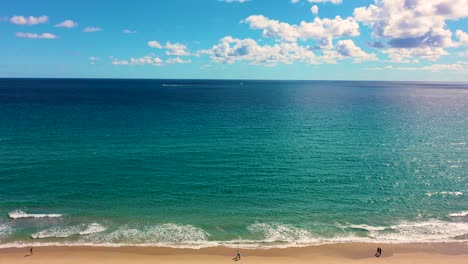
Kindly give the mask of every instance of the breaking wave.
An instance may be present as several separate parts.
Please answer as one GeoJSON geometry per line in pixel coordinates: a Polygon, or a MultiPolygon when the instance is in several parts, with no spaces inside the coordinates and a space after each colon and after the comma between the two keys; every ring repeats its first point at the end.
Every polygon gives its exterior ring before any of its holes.
{"type": "Polygon", "coordinates": [[[449,214],[449,216],[454,217],[464,217],[468,216],[468,211],[462,211],[464,212],[456,213],[449,214]]]}
{"type": "Polygon", "coordinates": [[[83,225],[64,227],[54,227],[32,234],[31,238],[35,239],[54,238],[66,238],[75,235],[89,235],[102,232],[106,230],[106,228],[96,223],[93,223],[88,225],[83,225]]]}
{"type": "MultiPolygon", "coordinates": [[[[393,225],[383,226],[376,226],[364,224],[315,224],[301,227],[280,223],[255,223],[246,227],[246,232],[234,239],[219,240],[203,229],[190,225],[180,225],[171,223],[146,226],[117,226],[108,228],[96,223],[68,226],[58,226],[49,228],[30,235],[36,242],[31,243],[27,240],[15,242],[10,244],[0,244],[0,248],[9,247],[20,247],[34,245],[51,245],[74,246],[80,245],[106,247],[135,246],[154,246],[184,248],[202,248],[219,246],[249,248],[275,248],[298,247],[325,244],[348,243],[430,243],[453,242],[468,242],[468,222],[450,222],[433,219],[426,221],[417,222],[403,221],[393,225]]],[[[10,233],[12,228],[6,225],[0,225],[0,235],[10,233]]],[[[466,216],[468,212],[462,212],[452,216],[466,216]]]]}
{"type": "Polygon", "coordinates": [[[463,192],[457,191],[455,192],[439,192],[427,193],[427,194],[429,197],[434,196],[441,196],[445,197],[450,196],[463,196],[464,194],[463,192]]]}
{"type": "Polygon", "coordinates": [[[58,218],[62,216],[61,214],[30,214],[25,212],[21,210],[16,210],[14,211],[13,211],[8,214],[11,219],[31,218],[58,218]]]}

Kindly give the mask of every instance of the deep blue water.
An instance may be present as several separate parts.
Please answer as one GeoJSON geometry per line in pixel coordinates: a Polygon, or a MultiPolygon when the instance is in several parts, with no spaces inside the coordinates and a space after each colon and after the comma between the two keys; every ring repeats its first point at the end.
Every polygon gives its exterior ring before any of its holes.
{"type": "Polygon", "coordinates": [[[37,243],[118,244],[148,244],[199,247],[218,244],[259,246],[279,246],[353,241],[406,242],[468,241],[468,84],[442,83],[296,81],[126,80],[30,79],[0,79],[0,246],[37,243]]]}

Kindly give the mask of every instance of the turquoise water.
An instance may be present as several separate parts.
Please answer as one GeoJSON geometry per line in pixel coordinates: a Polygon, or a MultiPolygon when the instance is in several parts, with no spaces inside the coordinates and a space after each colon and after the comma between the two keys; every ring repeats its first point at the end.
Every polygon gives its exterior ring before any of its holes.
{"type": "Polygon", "coordinates": [[[384,82],[225,81],[22,79],[0,79],[0,247],[36,244],[148,245],[195,247],[219,245],[255,247],[268,246],[291,246],[338,242],[413,242],[468,241],[468,84],[384,82]]]}

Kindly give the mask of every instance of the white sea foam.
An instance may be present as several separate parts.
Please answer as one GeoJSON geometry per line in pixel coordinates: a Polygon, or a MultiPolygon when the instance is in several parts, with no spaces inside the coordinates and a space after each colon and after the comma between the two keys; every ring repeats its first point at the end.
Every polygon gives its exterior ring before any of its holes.
{"type": "Polygon", "coordinates": [[[387,226],[375,226],[363,224],[351,224],[334,226],[341,229],[345,232],[330,238],[315,234],[312,229],[301,228],[286,224],[278,223],[256,223],[247,227],[251,234],[259,239],[240,239],[225,241],[212,241],[208,239],[210,235],[202,229],[189,225],[163,224],[152,226],[133,228],[126,226],[122,226],[116,229],[105,232],[103,227],[97,224],[50,228],[32,235],[33,238],[51,238],[55,237],[62,238],[76,235],[78,239],[66,239],[61,242],[53,241],[44,241],[32,243],[20,242],[8,244],[0,244],[0,248],[9,247],[44,246],[48,245],[65,246],[95,246],[99,247],[146,246],[185,248],[201,248],[221,246],[236,248],[276,248],[299,247],[326,244],[349,243],[430,243],[453,242],[468,242],[468,223],[435,220],[411,222],[407,221],[387,226]],[[366,236],[361,232],[352,229],[362,229],[367,231],[366,236]]]}
{"type": "Polygon", "coordinates": [[[358,225],[349,225],[350,228],[359,229],[360,229],[371,231],[382,231],[388,228],[389,227],[373,226],[362,224],[358,225]]]}
{"type": "Polygon", "coordinates": [[[96,223],[93,223],[89,225],[82,225],[62,227],[57,226],[32,234],[31,238],[35,239],[54,238],[66,238],[75,235],[89,235],[102,232],[106,230],[106,228],[96,223]]]}
{"type": "Polygon", "coordinates": [[[63,216],[60,214],[30,214],[25,212],[21,210],[16,210],[9,213],[9,217],[12,219],[31,218],[57,218],[63,216]]]}
{"type": "Polygon", "coordinates": [[[9,235],[13,232],[13,230],[11,226],[12,225],[6,224],[0,224],[0,239],[3,238],[7,237],[9,235]]]}
{"type": "Polygon", "coordinates": [[[179,225],[170,223],[168,224],[162,224],[141,228],[142,229],[130,228],[125,226],[111,232],[97,236],[93,236],[85,239],[86,241],[91,240],[92,242],[103,243],[114,243],[132,241],[130,242],[138,244],[145,243],[153,243],[160,244],[158,243],[175,244],[185,244],[205,242],[207,241],[208,233],[202,229],[189,225],[179,225]]]}
{"type": "Polygon", "coordinates": [[[464,212],[457,213],[453,213],[449,214],[449,216],[454,217],[464,217],[468,216],[468,211],[462,211],[464,212]]]}
{"type": "Polygon", "coordinates": [[[96,223],[91,223],[93,224],[88,225],[84,231],[79,232],[79,235],[89,235],[97,233],[100,233],[106,230],[107,230],[107,228],[101,225],[96,223]]]}
{"type": "Polygon", "coordinates": [[[439,196],[437,195],[445,197],[450,196],[463,196],[464,194],[464,193],[460,191],[456,191],[452,192],[442,191],[444,192],[436,192],[428,193],[426,194],[430,197],[433,196],[439,196]]]}
{"type": "Polygon", "coordinates": [[[271,224],[263,223],[256,223],[252,225],[247,228],[251,233],[262,233],[265,239],[261,242],[280,242],[278,241],[287,242],[304,242],[309,241],[313,238],[311,233],[307,230],[296,227],[289,225],[277,223],[269,223],[271,224]]]}
{"type": "Polygon", "coordinates": [[[184,87],[192,86],[194,85],[182,84],[162,84],[163,87],[184,87]]]}

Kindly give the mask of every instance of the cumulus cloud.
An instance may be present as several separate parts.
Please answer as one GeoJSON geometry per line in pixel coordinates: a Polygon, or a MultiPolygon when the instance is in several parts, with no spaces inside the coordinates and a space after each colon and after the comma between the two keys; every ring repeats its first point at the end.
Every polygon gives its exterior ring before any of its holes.
{"type": "Polygon", "coordinates": [[[54,27],[58,27],[71,28],[79,26],[77,25],[79,24],[71,20],[66,20],[62,22],[55,25],[54,27]]]}
{"type": "Polygon", "coordinates": [[[145,57],[135,58],[131,58],[128,60],[119,60],[115,58],[112,58],[112,64],[115,65],[145,65],[162,66],[164,62],[163,61],[163,60],[158,57],[150,56],[143,56],[145,57]]]}
{"type": "Polygon", "coordinates": [[[448,53],[443,49],[453,47],[456,45],[452,40],[452,32],[446,27],[446,21],[459,19],[468,16],[468,1],[464,0],[434,0],[430,1],[420,0],[375,0],[375,4],[372,4],[366,7],[359,7],[354,10],[354,16],[356,20],[365,24],[371,27],[376,38],[381,38],[386,40],[392,49],[388,53],[393,54],[397,53],[426,58],[433,60],[448,53]]]}
{"type": "Polygon", "coordinates": [[[125,29],[121,31],[123,32],[121,33],[128,34],[134,34],[137,32],[135,30],[125,29]]]}
{"type": "Polygon", "coordinates": [[[83,32],[89,33],[92,32],[97,32],[102,30],[101,28],[97,27],[87,27],[85,28],[84,28],[83,32]]]}
{"type": "Polygon", "coordinates": [[[16,35],[16,37],[21,38],[38,39],[54,39],[59,38],[55,35],[50,33],[45,33],[39,34],[33,33],[17,32],[16,35]]]}
{"type": "Polygon", "coordinates": [[[300,39],[304,40],[311,39],[319,39],[327,37],[357,36],[360,34],[358,23],[351,17],[344,19],[338,16],[333,19],[326,18],[322,19],[317,17],[311,22],[302,21],[299,25],[292,25],[288,23],[270,19],[262,15],[251,15],[242,22],[249,24],[250,28],[255,29],[263,29],[263,37],[268,37],[279,38],[285,41],[294,42],[300,39]]]}
{"type": "Polygon", "coordinates": [[[232,64],[239,61],[244,61],[254,65],[274,66],[280,64],[291,64],[295,62],[301,62],[310,64],[335,63],[339,60],[344,60],[349,59],[356,63],[373,60],[377,60],[377,56],[372,53],[367,53],[360,48],[351,40],[341,40],[337,42],[336,47],[329,43],[326,45],[331,45],[331,49],[322,50],[322,55],[314,53],[315,48],[310,46],[302,46],[295,42],[277,43],[273,45],[261,45],[254,40],[249,38],[245,39],[239,39],[228,36],[221,39],[219,44],[215,45],[210,49],[201,51],[198,53],[209,55],[212,61],[219,63],[232,64]]]}
{"type": "Polygon", "coordinates": [[[167,42],[164,46],[159,43],[158,41],[152,40],[147,43],[148,46],[153,48],[162,49],[166,49],[166,55],[173,56],[187,56],[191,55],[187,50],[187,46],[183,44],[179,43],[175,43],[167,42]]]}
{"type": "Polygon", "coordinates": [[[458,73],[468,73],[468,66],[466,63],[462,62],[456,62],[458,63],[450,64],[436,64],[428,65],[421,67],[394,67],[390,65],[389,66],[372,68],[367,68],[370,70],[376,70],[380,71],[385,70],[389,70],[410,71],[421,71],[440,72],[442,71],[458,73]]]}
{"type": "Polygon", "coordinates": [[[268,65],[273,66],[281,63],[290,64],[296,61],[301,61],[313,64],[317,64],[316,56],[310,47],[304,47],[300,46],[296,43],[281,43],[273,45],[260,45],[254,40],[249,38],[245,39],[239,39],[228,36],[221,39],[220,43],[207,50],[203,50],[199,53],[210,55],[212,61],[220,63],[232,64],[238,61],[246,61],[256,65],[268,65]]]}
{"type": "Polygon", "coordinates": [[[11,23],[18,25],[33,25],[47,23],[49,18],[47,17],[49,16],[43,16],[37,17],[31,16],[27,17],[21,16],[13,16],[10,20],[11,23]]]}
{"type": "Polygon", "coordinates": [[[145,56],[138,58],[131,58],[127,60],[120,60],[113,57],[111,57],[112,63],[114,65],[143,65],[162,66],[170,64],[185,64],[193,62],[190,60],[184,60],[179,57],[170,58],[164,61],[164,60],[159,57],[152,55],[147,55],[149,56],[145,56]]]}
{"type": "Polygon", "coordinates": [[[97,62],[95,61],[101,60],[97,57],[92,57],[94,56],[88,58],[90,64],[93,65],[97,62]]]}
{"type": "Polygon", "coordinates": [[[166,60],[166,63],[169,64],[185,64],[193,62],[190,60],[184,60],[179,57],[174,57],[176,58],[171,58],[166,60]]]}
{"type": "Polygon", "coordinates": [[[312,14],[317,15],[319,10],[318,6],[316,5],[315,5],[311,7],[311,10],[312,14]]]}
{"type": "Polygon", "coordinates": [[[468,46],[468,33],[464,32],[460,30],[457,30],[456,33],[456,35],[459,40],[457,43],[458,46],[468,46]]]}
{"type": "Polygon", "coordinates": [[[173,43],[167,42],[165,46],[166,51],[166,55],[177,56],[187,56],[191,54],[187,51],[187,46],[183,44],[179,43],[173,43]]]}
{"type": "Polygon", "coordinates": [[[353,58],[355,62],[359,62],[371,60],[377,60],[377,58],[375,54],[371,54],[364,52],[361,48],[357,47],[353,41],[351,40],[341,40],[337,42],[336,47],[336,51],[339,55],[344,57],[347,58],[353,58]]]}
{"type": "Polygon", "coordinates": [[[163,48],[161,44],[159,42],[152,40],[154,41],[148,41],[147,45],[150,47],[159,49],[163,48]]]}

